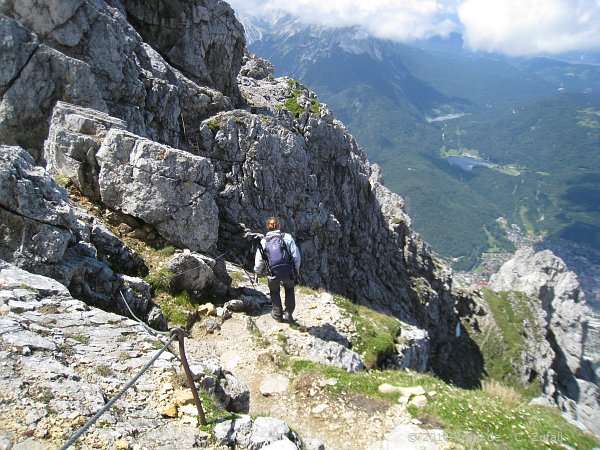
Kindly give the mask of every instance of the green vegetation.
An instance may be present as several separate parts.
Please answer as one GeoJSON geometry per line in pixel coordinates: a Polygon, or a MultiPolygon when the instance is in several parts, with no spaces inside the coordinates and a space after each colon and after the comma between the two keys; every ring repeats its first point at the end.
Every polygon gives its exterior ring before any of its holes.
{"type": "Polygon", "coordinates": [[[253,339],[257,346],[263,348],[267,348],[271,343],[270,341],[260,330],[253,319],[249,318],[249,324],[248,329],[252,335],[253,339]]]}
{"type": "Polygon", "coordinates": [[[576,111],[579,113],[577,117],[579,119],[577,123],[579,126],[589,128],[596,129],[600,129],[600,110],[590,107],[576,111]]]}
{"type": "Polygon", "coordinates": [[[307,107],[300,105],[299,101],[300,97],[307,92],[303,86],[296,80],[288,79],[287,82],[289,90],[287,94],[289,97],[284,103],[284,108],[292,113],[296,118],[305,112],[310,112],[314,114],[319,114],[321,105],[317,99],[311,98],[307,107]]]}
{"type": "Polygon", "coordinates": [[[230,271],[229,274],[233,282],[240,283],[243,281],[244,281],[244,273],[239,271],[230,271]]]}
{"type": "Polygon", "coordinates": [[[76,335],[68,336],[80,343],[85,345],[89,344],[89,335],[83,334],[80,334],[76,335]]]}
{"type": "Polygon", "coordinates": [[[52,176],[54,177],[53,178],[56,182],[58,184],[64,188],[66,188],[69,184],[71,180],[66,176],[60,174],[56,174],[52,176]]]}
{"type": "Polygon", "coordinates": [[[207,125],[211,131],[213,135],[217,133],[219,131],[220,127],[220,119],[217,117],[213,117],[206,122],[207,125]]]}
{"type": "Polygon", "coordinates": [[[295,90],[292,97],[285,101],[284,105],[286,109],[292,113],[295,117],[299,117],[306,110],[298,104],[298,99],[302,91],[298,90],[295,90]]]}
{"type": "Polygon", "coordinates": [[[515,250],[515,244],[507,238],[505,226],[497,220],[484,227],[484,230],[488,239],[486,253],[492,253],[511,252],[515,250]]]}
{"type": "MultiPolygon", "coordinates": [[[[563,239],[600,249],[600,213],[591,201],[599,197],[600,155],[597,151],[600,128],[600,70],[584,66],[568,66],[577,76],[565,77],[565,66],[547,61],[542,64],[445,54],[405,46],[386,49],[387,57],[377,61],[365,54],[352,55],[335,48],[317,60],[307,61],[289,51],[289,43],[282,49],[277,42],[262,41],[255,49],[259,55],[262,49],[283,74],[294,76],[325,100],[365,150],[370,161],[382,167],[386,186],[403,197],[416,230],[442,257],[457,259],[454,269],[467,270],[475,266],[481,253],[489,244],[487,231],[499,215],[535,235],[546,235],[548,240],[563,239]],[[447,163],[444,156],[466,154],[482,156],[496,164],[495,170],[477,168],[469,172],[447,163]],[[396,60],[401,60],[406,68],[405,76],[397,78],[396,60]],[[454,115],[446,120],[426,120],[449,114],[454,115]],[[565,84],[566,91],[556,92],[556,85],[565,84]],[[524,207],[528,215],[520,214],[524,207]]],[[[298,48],[325,45],[318,38],[299,34],[298,48]]],[[[289,80],[290,93],[301,86],[297,81],[289,80]]],[[[290,110],[297,106],[290,100],[290,110]]]]}
{"type": "Polygon", "coordinates": [[[196,308],[203,303],[193,297],[186,291],[177,289],[174,284],[175,274],[166,267],[165,267],[145,277],[144,280],[150,285],[152,294],[155,298],[169,322],[177,326],[184,328],[190,327],[196,316],[196,308]]]}
{"type": "Polygon", "coordinates": [[[28,290],[29,291],[35,293],[39,292],[38,291],[37,289],[29,285],[25,284],[21,284],[17,287],[20,289],[28,290]]]}
{"type": "Polygon", "coordinates": [[[362,355],[366,368],[373,368],[380,362],[382,358],[391,353],[395,352],[395,342],[401,328],[400,322],[395,317],[382,314],[364,306],[355,304],[343,297],[335,295],[334,300],[337,306],[341,308],[352,320],[357,330],[356,336],[352,338],[351,344],[354,351],[362,355]]]}
{"type": "Polygon", "coordinates": [[[161,248],[155,250],[158,254],[164,257],[169,257],[174,255],[175,253],[175,248],[172,244],[168,244],[161,248]]]}
{"type": "Polygon", "coordinates": [[[213,428],[219,423],[226,420],[233,420],[239,417],[239,416],[219,407],[214,401],[211,396],[204,391],[200,390],[198,393],[201,401],[207,424],[203,426],[202,425],[198,426],[200,430],[213,435],[214,433],[213,428]]]}
{"type": "Polygon", "coordinates": [[[97,374],[103,377],[108,377],[112,375],[113,375],[113,371],[111,367],[107,365],[103,364],[96,366],[95,370],[97,374]]]}
{"type": "Polygon", "coordinates": [[[195,316],[196,308],[200,303],[191,299],[190,294],[184,291],[177,295],[171,296],[161,296],[160,307],[170,323],[186,329],[190,327],[195,316]]]}
{"type": "Polygon", "coordinates": [[[482,329],[480,333],[471,333],[483,353],[485,368],[489,379],[513,386],[525,397],[530,399],[540,395],[539,379],[531,379],[528,384],[523,384],[516,368],[522,364],[525,337],[539,342],[544,339],[543,332],[538,328],[531,301],[525,294],[517,292],[506,292],[496,293],[487,288],[483,290],[486,301],[490,308],[492,315],[499,330],[492,326],[482,329]],[[526,328],[524,323],[529,324],[526,328]]]}
{"type": "Polygon", "coordinates": [[[174,293],[172,285],[175,274],[168,267],[164,267],[157,272],[151,273],[143,279],[150,285],[152,293],[159,291],[163,291],[169,293],[174,293]]]}
{"type": "Polygon", "coordinates": [[[324,366],[306,361],[295,361],[290,368],[298,380],[305,374],[322,376],[337,381],[326,386],[327,392],[333,396],[359,394],[390,401],[390,404],[396,403],[399,395],[379,393],[378,386],[385,383],[403,387],[422,386],[427,393],[428,404],[420,409],[409,405],[409,413],[426,424],[433,423],[443,428],[444,436],[448,441],[461,444],[470,449],[503,449],[508,448],[531,449],[560,449],[565,444],[577,449],[593,449],[597,444],[593,437],[584,433],[566,421],[557,409],[528,406],[526,399],[511,390],[511,395],[506,395],[507,389],[500,391],[497,386],[493,389],[467,390],[451,386],[430,375],[399,371],[365,372],[349,373],[342,369],[324,366]]]}

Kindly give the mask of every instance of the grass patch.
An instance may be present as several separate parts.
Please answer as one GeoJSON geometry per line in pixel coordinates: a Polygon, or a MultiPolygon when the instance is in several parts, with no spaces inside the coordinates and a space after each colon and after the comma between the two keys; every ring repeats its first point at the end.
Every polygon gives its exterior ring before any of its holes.
{"type": "Polygon", "coordinates": [[[183,291],[176,295],[171,295],[164,293],[160,293],[156,296],[156,300],[169,322],[179,327],[186,329],[190,327],[196,315],[196,311],[197,307],[200,303],[192,299],[187,291],[183,291]]]}
{"type": "Polygon", "coordinates": [[[111,367],[103,364],[101,365],[96,366],[95,370],[97,374],[103,377],[108,377],[112,375],[113,371],[111,367]]]}
{"type": "Polygon", "coordinates": [[[523,384],[517,366],[522,365],[522,353],[526,337],[539,341],[543,340],[542,330],[536,329],[536,321],[531,300],[525,294],[516,292],[504,292],[496,293],[489,289],[483,289],[484,296],[500,332],[493,327],[480,333],[472,334],[484,354],[485,368],[489,379],[511,385],[527,398],[534,398],[540,394],[540,388],[537,378],[527,384],[523,384]],[[529,325],[526,329],[524,325],[525,320],[529,325]]]}
{"type": "Polygon", "coordinates": [[[397,318],[380,313],[364,306],[355,304],[343,297],[339,296],[334,296],[334,301],[337,306],[341,308],[346,315],[350,317],[356,327],[357,332],[357,336],[353,337],[351,341],[353,350],[362,355],[367,368],[375,368],[384,356],[395,352],[395,346],[396,340],[401,328],[401,324],[397,318]]]}
{"type": "Polygon", "coordinates": [[[213,430],[214,426],[223,421],[228,420],[233,420],[241,416],[230,412],[217,406],[217,405],[211,397],[210,395],[203,391],[198,391],[207,424],[203,426],[199,426],[199,429],[214,436],[214,432],[213,430]]]}
{"type": "Polygon", "coordinates": [[[220,122],[219,118],[215,117],[210,119],[206,121],[206,123],[214,136],[219,130],[220,128],[220,122]]]}
{"type": "Polygon", "coordinates": [[[237,271],[231,271],[230,270],[229,275],[234,283],[240,284],[245,281],[245,275],[243,272],[237,271]]]}
{"type": "Polygon", "coordinates": [[[158,272],[152,273],[145,277],[144,279],[150,286],[152,293],[155,293],[160,291],[169,293],[173,293],[173,287],[172,285],[175,274],[173,271],[166,267],[162,267],[158,272]]]}
{"type": "Polygon", "coordinates": [[[300,105],[299,99],[306,91],[299,81],[292,79],[287,79],[288,88],[287,94],[289,97],[284,103],[283,108],[291,112],[296,118],[305,112],[316,114],[320,114],[321,103],[316,98],[311,98],[308,105],[304,106],[300,105]]]}
{"type": "Polygon", "coordinates": [[[298,102],[298,99],[302,91],[298,90],[294,90],[291,98],[287,99],[284,104],[285,109],[291,112],[295,117],[299,117],[303,112],[304,114],[305,110],[298,102]]]}
{"type": "Polygon", "coordinates": [[[529,217],[529,209],[525,206],[521,205],[519,208],[519,217],[529,236],[535,235],[535,230],[536,230],[534,225],[531,221],[529,217]]]}
{"type": "Polygon", "coordinates": [[[80,334],[76,335],[68,336],[80,343],[85,345],[89,344],[90,339],[88,335],[83,334],[80,334]]]}
{"type": "Polygon", "coordinates": [[[384,383],[404,387],[422,386],[428,395],[428,404],[420,409],[409,405],[408,410],[413,417],[422,419],[424,423],[435,423],[443,428],[443,437],[449,441],[460,444],[469,449],[504,449],[508,448],[531,449],[560,449],[567,445],[579,449],[594,449],[598,444],[593,437],[567,422],[556,408],[528,406],[526,401],[518,391],[504,387],[497,383],[486,383],[482,390],[465,390],[447,384],[431,375],[400,371],[384,371],[349,373],[342,369],[304,361],[293,361],[290,368],[296,377],[319,375],[336,379],[336,384],[328,384],[325,388],[330,395],[335,396],[346,394],[360,394],[389,401],[391,405],[397,402],[397,397],[392,394],[381,394],[378,390],[378,386],[384,383]],[[429,395],[433,391],[436,395],[429,395]]]}

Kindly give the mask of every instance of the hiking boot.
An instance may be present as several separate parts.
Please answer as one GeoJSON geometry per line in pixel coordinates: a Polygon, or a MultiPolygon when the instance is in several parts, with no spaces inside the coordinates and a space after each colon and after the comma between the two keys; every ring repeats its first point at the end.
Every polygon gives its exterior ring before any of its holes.
{"type": "Polygon", "coordinates": [[[292,314],[287,312],[284,312],[283,315],[283,321],[290,323],[294,323],[294,320],[292,314]]]}
{"type": "Polygon", "coordinates": [[[284,321],[282,319],[281,317],[276,315],[273,311],[271,311],[271,315],[272,317],[275,321],[280,323],[284,321]]]}

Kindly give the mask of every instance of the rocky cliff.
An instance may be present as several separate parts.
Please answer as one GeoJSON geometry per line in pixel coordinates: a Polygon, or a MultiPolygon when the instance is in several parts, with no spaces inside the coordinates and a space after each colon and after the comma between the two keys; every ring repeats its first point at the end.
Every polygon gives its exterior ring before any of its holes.
{"type": "Polygon", "coordinates": [[[106,0],[35,0],[0,4],[0,183],[0,259],[27,271],[60,281],[77,300],[128,315],[125,302],[155,329],[168,326],[142,277],[149,271],[143,260],[98,218],[73,205],[63,185],[72,188],[101,210],[113,229],[156,246],[171,245],[186,256],[173,264],[203,266],[202,289],[192,289],[199,298],[232,294],[223,259],[251,266],[253,245],[268,216],[279,215],[286,230],[294,235],[303,256],[301,283],[342,294],[357,302],[400,318],[419,336],[419,344],[406,352],[420,371],[426,368],[462,386],[478,386],[483,376],[483,356],[469,335],[460,331],[459,320],[473,316],[476,306],[471,297],[453,291],[451,273],[412,229],[401,198],[384,187],[378,167],[370,164],[352,136],[315,94],[292,79],[274,78],[271,64],[244,52],[243,30],[226,3],[215,0],[106,0]]]}
{"type": "Polygon", "coordinates": [[[583,352],[588,333],[588,321],[591,316],[576,275],[567,268],[563,261],[547,250],[536,253],[532,248],[523,248],[490,279],[490,287],[496,291],[517,291],[526,295],[529,314],[521,316],[521,320],[526,321],[526,337],[522,354],[522,360],[518,364],[523,373],[524,381],[539,376],[543,395],[553,403],[557,403],[564,412],[574,419],[583,423],[596,434],[600,434],[600,390],[589,360],[583,352]]]}
{"type": "MultiPolygon", "coordinates": [[[[2,47],[3,75],[0,109],[0,142],[28,150],[36,164],[45,165],[54,177],[71,183],[92,200],[119,215],[118,219],[134,228],[152,228],[167,242],[212,256],[226,252],[229,258],[247,262],[254,234],[263,231],[266,216],[280,215],[285,229],[296,237],[304,258],[302,283],[320,286],[395,315],[429,332],[433,351],[451,341],[458,318],[448,270],[410,228],[410,220],[404,212],[402,199],[384,188],[378,168],[370,165],[351,135],[313,93],[291,80],[272,78],[272,65],[243,53],[243,30],[226,3],[218,1],[179,2],[92,1],[8,3],[1,7],[2,33],[9,45],[2,47]]],[[[2,258],[46,274],[50,270],[32,262],[20,248],[28,233],[11,225],[11,244],[3,243],[2,258]]],[[[468,385],[481,374],[442,364],[437,368],[441,374],[468,385]]],[[[62,279],[75,292],[72,276],[62,279]]],[[[6,214],[22,214],[4,204],[6,214]]],[[[122,274],[112,262],[108,268],[122,274]]],[[[60,249],[69,247],[63,237],[60,249]]],[[[17,155],[16,147],[4,151],[17,155]]],[[[61,260],[60,250],[53,258],[61,260]]]]}

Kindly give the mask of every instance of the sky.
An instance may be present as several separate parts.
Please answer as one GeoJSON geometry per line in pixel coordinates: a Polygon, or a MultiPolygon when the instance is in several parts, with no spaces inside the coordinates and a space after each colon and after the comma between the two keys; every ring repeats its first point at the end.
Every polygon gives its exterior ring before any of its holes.
{"type": "Polygon", "coordinates": [[[600,51],[600,0],[227,0],[236,12],[249,15],[257,15],[274,11],[284,11],[298,17],[306,23],[330,26],[360,26],[376,37],[406,42],[438,36],[445,37],[454,32],[462,33],[465,46],[470,50],[500,53],[511,56],[528,56],[549,55],[570,52],[600,51]]]}

